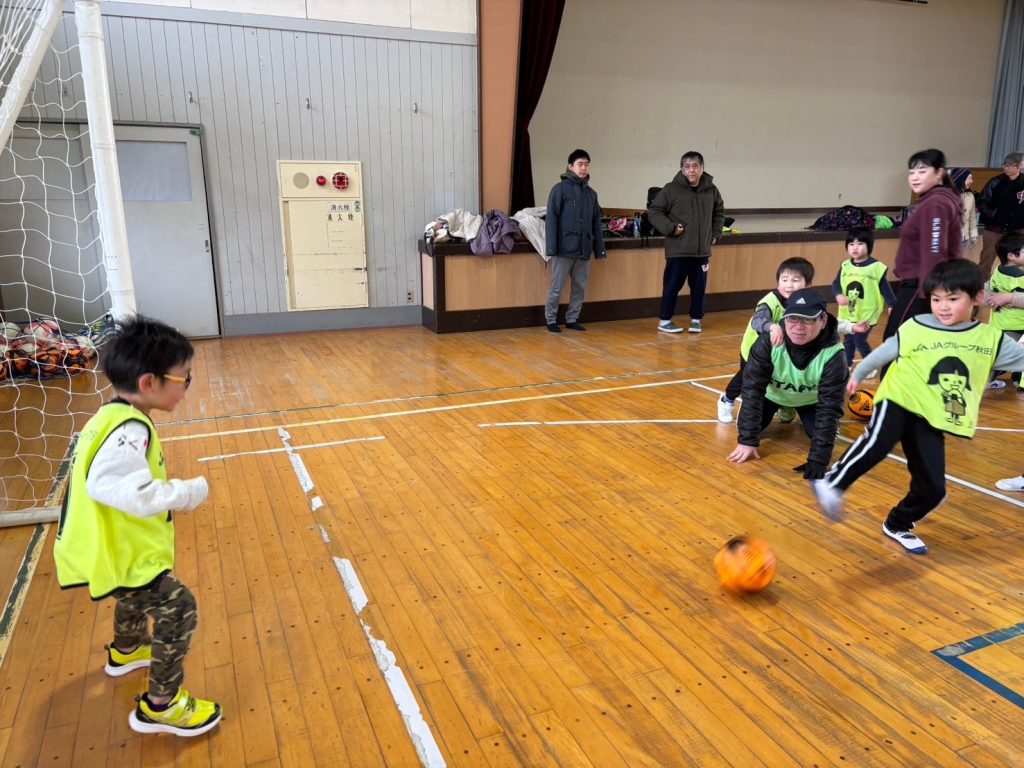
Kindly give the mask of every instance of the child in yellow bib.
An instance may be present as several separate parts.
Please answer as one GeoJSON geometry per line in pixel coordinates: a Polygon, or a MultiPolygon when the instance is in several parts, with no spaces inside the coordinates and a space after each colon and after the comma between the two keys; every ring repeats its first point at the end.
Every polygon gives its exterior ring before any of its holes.
{"type": "Polygon", "coordinates": [[[139,668],[150,667],[148,689],[129,716],[129,727],[138,732],[196,736],[218,725],[222,713],[217,703],[194,698],[181,687],[184,660],[198,620],[195,596],[173,575],[175,539],[172,510],[192,510],[208,497],[208,484],[203,476],[187,481],[168,479],[160,442],[149,412],[155,410],[172,411],[184,399],[191,380],[192,344],[177,331],[157,321],[136,317],[121,322],[104,352],[104,370],[116,394],[84,426],[75,447],[72,470],[57,531],[54,555],[60,587],[87,587],[93,599],[115,598],[113,643],[107,647],[106,673],[118,677],[139,668]]]}
{"type": "MultiPolygon", "coordinates": [[[[780,263],[776,272],[777,287],[760,299],[742,337],[741,343],[739,369],[727,385],[718,402],[718,421],[728,424],[734,420],[734,403],[741,395],[743,383],[743,373],[750,350],[761,333],[769,333],[773,347],[781,346],[783,342],[781,319],[789,296],[809,286],[814,278],[814,266],[807,259],[800,257],[791,257],[780,263]]],[[[796,414],[786,414],[786,419],[791,422],[796,414]]]]}
{"type": "Polygon", "coordinates": [[[852,367],[856,352],[860,352],[862,359],[872,352],[868,337],[871,330],[878,322],[886,306],[890,308],[895,304],[895,296],[887,279],[887,266],[871,257],[874,241],[873,233],[867,229],[854,229],[849,232],[846,239],[846,250],[850,258],[841,263],[832,287],[839,309],[837,318],[854,323],[867,323],[869,327],[864,333],[855,331],[845,335],[843,341],[847,366],[852,367]]]}
{"type": "Polygon", "coordinates": [[[914,532],[915,525],[946,498],[944,434],[971,438],[976,430],[982,393],[994,366],[1017,371],[1024,370],[1024,349],[1000,330],[972,319],[983,297],[983,278],[977,265],[963,258],[938,263],[925,281],[924,289],[933,313],[912,317],[856,367],[846,388],[852,395],[867,372],[891,363],[875,396],[874,411],[866,430],[822,479],[811,484],[823,513],[834,521],[843,517],[843,494],[856,480],[884,459],[898,441],[903,447],[911,477],[910,491],[890,512],[883,524],[883,533],[914,554],[926,554],[927,546],[914,532]]]}
{"type": "MultiPolygon", "coordinates": [[[[988,322],[1019,341],[1024,333],[1024,235],[1013,233],[1002,236],[995,248],[1000,265],[994,272],[986,288],[986,298],[985,303],[993,308],[988,322]]],[[[998,378],[1003,372],[995,371],[989,385],[989,389],[1001,389],[1005,387],[1005,382],[998,378]]],[[[1015,372],[1010,379],[1016,384],[1018,391],[1023,391],[1020,372],[1015,372]]]]}

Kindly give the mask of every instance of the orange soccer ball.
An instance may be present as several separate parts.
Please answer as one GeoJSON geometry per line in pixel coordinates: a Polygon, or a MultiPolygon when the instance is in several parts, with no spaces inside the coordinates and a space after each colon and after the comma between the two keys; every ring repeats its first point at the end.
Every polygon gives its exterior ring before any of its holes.
{"type": "Polygon", "coordinates": [[[766,543],[758,539],[750,539],[740,536],[732,539],[723,546],[715,556],[714,563],[720,583],[726,588],[739,593],[748,593],[762,591],[773,581],[776,571],[776,559],[774,553],[766,543]]]}
{"type": "Polygon", "coordinates": [[[851,415],[860,420],[869,420],[873,412],[875,392],[871,389],[860,386],[854,394],[850,396],[847,402],[847,409],[851,415]]]}

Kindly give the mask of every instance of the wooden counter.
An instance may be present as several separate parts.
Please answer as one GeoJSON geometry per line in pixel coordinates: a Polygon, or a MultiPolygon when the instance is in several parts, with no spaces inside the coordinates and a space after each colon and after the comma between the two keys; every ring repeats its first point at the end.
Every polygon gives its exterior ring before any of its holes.
{"type": "MultiPolygon", "coordinates": [[[[424,326],[440,333],[545,325],[544,308],[551,273],[543,259],[527,244],[517,245],[511,255],[473,256],[467,244],[437,244],[431,257],[420,242],[424,326]]],[[[815,286],[829,287],[845,257],[845,232],[802,231],[728,235],[712,251],[705,311],[712,312],[749,308],[752,312],[757,300],[776,285],[775,272],[781,260],[801,255],[816,266],[815,286]]],[[[581,323],[657,316],[660,308],[664,262],[663,238],[636,239],[626,238],[607,241],[608,259],[593,262],[581,323]]],[[[895,257],[899,230],[876,230],[873,256],[891,266],[895,257]]],[[[690,306],[687,286],[677,301],[676,314],[685,314],[690,306]]],[[[564,312],[570,286],[566,283],[558,322],[564,322],[564,312]]]]}

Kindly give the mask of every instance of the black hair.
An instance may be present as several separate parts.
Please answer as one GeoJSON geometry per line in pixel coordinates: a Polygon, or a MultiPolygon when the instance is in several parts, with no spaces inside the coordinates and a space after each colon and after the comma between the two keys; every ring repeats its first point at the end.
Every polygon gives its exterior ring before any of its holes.
{"type": "Polygon", "coordinates": [[[959,357],[948,356],[943,358],[931,369],[928,384],[935,385],[939,384],[938,377],[942,374],[955,374],[961,376],[965,379],[965,389],[971,390],[970,381],[970,372],[967,366],[959,357]]]}
{"type": "Polygon", "coordinates": [[[694,159],[698,161],[703,169],[704,165],[704,156],[699,152],[694,150],[690,150],[682,155],[680,162],[680,167],[684,166],[686,161],[689,159],[694,159]]]}
{"type": "Polygon", "coordinates": [[[1013,164],[1020,165],[1024,160],[1024,155],[1020,152],[1010,152],[1004,159],[1003,164],[1013,164]]]}
{"type": "Polygon", "coordinates": [[[810,286],[813,280],[815,272],[814,265],[806,259],[801,257],[792,257],[784,260],[779,265],[776,272],[776,281],[777,283],[783,272],[789,271],[794,272],[802,276],[805,280],[806,286],[810,286]]]}
{"type": "Polygon", "coordinates": [[[104,354],[103,369],[115,390],[130,393],[138,392],[138,379],[148,372],[162,378],[171,368],[188,362],[194,355],[194,350],[190,342],[177,330],[159,321],[138,315],[119,320],[114,336],[107,342],[104,354]]]}
{"type": "Polygon", "coordinates": [[[1016,233],[1009,233],[1000,238],[996,245],[996,253],[1002,266],[1007,263],[1009,254],[1014,253],[1020,253],[1024,247],[1024,235],[1016,233]]]}
{"type": "Polygon", "coordinates": [[[924,295],[928,296],[937,289],[942,289],[949,292],[962,291],[973,299],[979,295],[984,290],[984,281],[979,266],[970,260],[962,258],[957,258],[941,262],[934,267],[925,280],[923,288],[924,295]]]}
{"type": "Polygon", "coordinates": [[[847,235],[844,246],[848,247],[852,242],[857,241],[865,243],[867,247],[868,256],[873,252],[874,238],[872,231],[866,228],[856,228],[850,230],[847,235]]]}
{"type": "Polygon", "coordinates": [[[851,281],[846,287],[844,293],[847,297],[852,289],[857,288],[859,297],[863,298],[865,294],[865,290],[863,284],[858,281],[851,281]]]}
{"type": "Polygon", "coordinates": [[[586,150],[580,149],[575,149],[568,157],[567,164],[571,166],[578,160],[583,159],[590,163],[591,159],[589,154],[586,150]]]}
{"type": "Polygon", "coordinates": [[[916,152],[909,158],[907,168],[911,169],[919,165],[923,165],[934,169],[943,171],[942,178],[940,184],[946,187],[955,188],[947,168],[945,155],[942,151],[934,148],[930,148],[916,152]]]}

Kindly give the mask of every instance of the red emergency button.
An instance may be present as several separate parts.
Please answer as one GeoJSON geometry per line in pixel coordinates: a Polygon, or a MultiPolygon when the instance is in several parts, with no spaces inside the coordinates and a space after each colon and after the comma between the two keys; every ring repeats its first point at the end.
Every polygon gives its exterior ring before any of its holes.
{"type": "Polygon", "coordinates": [[[316,177],[316,183],[318,186],[322,186],[326,185],[327,181],[326,177],[322,175],[316,177]]]}
{"type": "Polygon", "coordinates": [[[337,172],[332,176],[332,182],[334,187],[340,190],[343,190],[348,188],[350,184],[350,179],[345,173],[337,172]]]}

